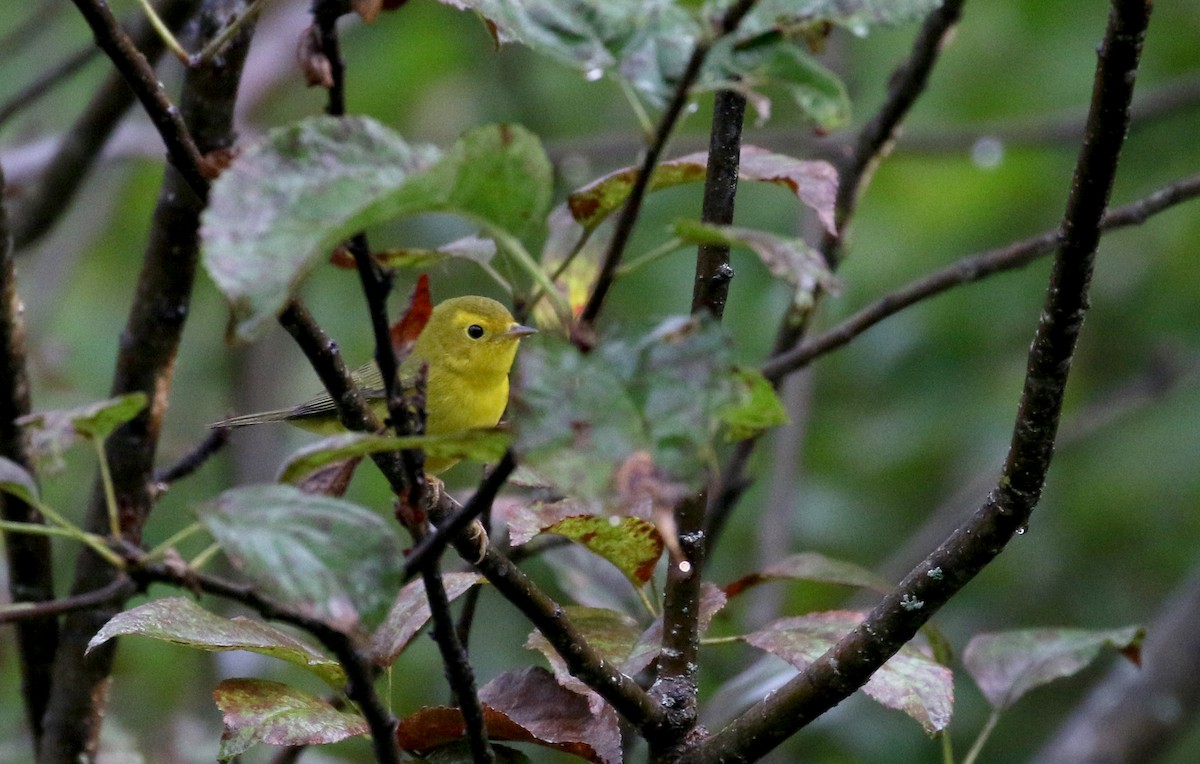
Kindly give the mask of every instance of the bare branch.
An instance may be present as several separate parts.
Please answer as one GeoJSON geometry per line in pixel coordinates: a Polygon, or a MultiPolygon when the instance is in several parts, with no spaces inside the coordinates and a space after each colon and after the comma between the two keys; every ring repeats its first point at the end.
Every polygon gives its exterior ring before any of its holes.
{"type": "Polygon", "coordinates": [[[88,609],[114,602],[127,600],[136,590],[136,586],[131,579],[123,576],[116,578],[104,587],[79,595],[43,601],[23,607],[11,607],[0,611],[0,624],[11,623],[22,623],[27,621],[44,619],[78,610],[88,609]]]}
{"type": "Polygon", "coordinates": [[[1063,234],[1029,359],[1025,383],[1017,413],[1012,442],[999,483],[983,506],[874,608],[857,628],[777,692],[760,702],[711,739],[697,745],[690,760],[701,762],[742,762],[757,759],[858,688],[943,605],[1004,549],[1008,541],[1026,524],[1039,498],[1049,466],[1073,353],[1087,305],[1087,294],[1103,215],[1111,189],[1128,122],[1133,86],[1150,9],[1145,0],[1115,0],[1097,67],[1087,134],[1078,160],[1062,226],[1063,234]]]}
{"type": "Polygon", "coordinates": [[[1,126],[32,104],[47,94],[91,61],[100,52],[94,45],[88,45],[81,48],[49,69],[43,72],[32,82],[8,99],[0,108],[0,126],[1,126]]]}
{"type": "MultiPolygon", "coordinates": [[[[844,346],[868,329],[905,308],[958,286],[974,282],[995,274],[1022,267],[1053,252],[1059,239],[1058,231],[1047,231],[1033,237],[962,259],[943,269],[916,280],[886,295],[820,335],[787,352],[770,358],[761,369],[769,379],[777,380],[808,365],[816,358],[844,346]]],[[[1144,223],[1149,218],[1173,206],[1200,197],[1200,175],[1193,175],[1170,184],[1139,200],[1111,210],[1103,218],[1099,228],[1105,232],[1144,223]]]]}

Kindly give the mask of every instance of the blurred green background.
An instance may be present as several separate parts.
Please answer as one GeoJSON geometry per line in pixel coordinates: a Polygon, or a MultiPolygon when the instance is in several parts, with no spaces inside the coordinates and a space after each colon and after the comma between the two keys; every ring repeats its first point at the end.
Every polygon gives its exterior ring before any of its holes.
{"type": "MultiPolygon", "coordinates": [[[[1104,238],[1064,418],[1064,438],[1032,525],[936,619],[959,651],[976,632],[1042,626],[1104,627],[1149,622],[1163,599],[1197,563],[1200,544],[1200,304],[1195,263],[1200,217],[1193,203],[1104,238]]],[[[857,562],[896,579],[982,501],[1003,460],[1048,269],[1046,261],[954,291],[901,313],[820,362],[788,389],[795,422],[757,452],[751,487],[714,554],[709,575],[721,584],[792,552],[811,550],[857,562]]],[[[1078,145],[1050,128],[1085,115],[1107,10],[1094,1],[970,3],[893,155],[877,171],[852,227],[841,295],[824,301],[816,325],[827,327],[885,293],[955,259],[1053,228],[1061,216],[1078,145]]],[[[344,21],[349,111],[374,116],[410,139],[446,146],[462,131],[486,121],[519,121],[541,136],[557,164],[562,193],[638,156],[638,123],[613,81],[587,82],[578,73],[517,48],[497,51],[478,18],[428,0],[414,0],[371,26],[344,21]]],[[[162,170],[162,145],[136,113],[52,233],[18,256],[37,409],[64,407],[105,398],[162,170]]],[[[204,654],[131,637],[119,653],[106,732],[117,761],[212,762],[221,725],[209,691],[225,675],[305,681],[279,663],[204,654]]],[[[203,438],[206,424],[230,413],[282,406],[306,397],[319,386],[290,339],[278,328],[249,350],[224,346],[225,308],[210,281],[200,276],[177,370],[159,457],[165,467],[203,438]]],[[[798,121],[782,97],[765,126],[749,122],[745,141],[803,157],[828,155],[871,115],[917,30],[913,24],[858,37],[835,31],[821,60],[845,79],[854,105],[853,125],[822,139],[798,121]]],[[[324,93],[304,86],[292,56],[308,3],[279,0],[268,4],[247,68],[238,127],[244,140],[323,109],[324,93]]],[[[940,751],[909,718],[856,696],[788,742],[772,761],[927,763],[940,751]]],[[[270,479],[286,452],[310,439],[296,430],[264,428],[236,435],[234,447],[169,492],[151,518],[147,542],[159,542],[193,520],[192,507],[238,482],[270,479]]],[[[1194,97],[1132,126],[1112,202],[1128,202],[1200,168],[1200,101],[1194,97]]],[[[0,102],[91,38],[84,24],[65,2],[0,6],[0,102]]],[[[101,57],[0,129],[0,159],[9,178],[8,202],[19,205],[41,145],[66,129],[111,67],[101,57]]],[[[1138,98],[1200,82],[1200,4],[1158,3],[1145,45],[1138,98]]],[[[1103,666],[1033,693],[1003,717],[983,760],[1017,761],[1032,755],[1103,672],[1103,666]]],[[[788,296],[749,254],[737,253],[726,320],[747,363],[763,359],[788,296]]],[[[616,284],[605,320],[637,327],[688,309],[692,259],[682,252],[616,284]]],[[[306,286],[305,300],[351,361],[367,358],[371,339],[354,272],[325,268],[306,286]]],[[[715,635],[740,634],[774,616],[867,603],[830,587],[770,584],[733,603],[715,622],[715,635]]],[[[485,591],[471,647],[480,680],[542,659],[521,647],[529,626],[493,592],[485,591]]],[[[396,664],[389,686],[397,714],[449,700],[434,645],[423,638],[396,664]]],[[[0,762],[28,758],[11,629],[0,630],[0,762]]],[[[813,235],[792,197],[778,190],[744,187],[738,201],[737,224],[813,235]]],[[[653,248],[672,219],[699,214],[699,188],[681,188],[651,196],[628,256],[653,248]]],[[[77,447],[60,472],[42,477],[50,505],[79,518],[94,471],[91,451],[77,447]]],[[[467,231],[458,221],[430,216],[373,233],[375,243],[436,244],[467,231]]],[[[952,736],[963,752],[986,719],[987,706],[968,677],[958,674],[952,736]]],[[[709,695],[760,657],[747,647],[716,646],[702,652],[702,680],[709,695]]],[[[462,293],[503,294],[476,268],[455,264],[431,272],[435,300],[462,293]]],[[[586,596],[588,585],[566,579],[561,556],[529,565],[561,597],[586,596]]],[[[711,97],[703,97],[673,145],[673,154],[703,147],[711,97]]],[[[385,487],[364,469],[350,498],[389,513],[385,487]]],[[[306,755],[305,761],[366,761],[366,744],[350,743],[306,755]]],[[[715,724],[748,699],[728,691],[708,711],[715,724]]],[[[1194,733],[1166,760],[1182,764],[1200,757],[1200,733],[1194,733]]],[[[75,549],[56,545],[60,587],[66,588],[75,549]]],[[[451,473],[451,487],[469,487],[478,472],[463,466],[451,473]]],[[[180,66],[168,60],[161,76],[176,93],[180,66]]],[[[124,19],[137,13],[135,1],[111,3],[124,19]]],[[[766,691],[762,679],[751,683],[750,699],[766,691]]]]}

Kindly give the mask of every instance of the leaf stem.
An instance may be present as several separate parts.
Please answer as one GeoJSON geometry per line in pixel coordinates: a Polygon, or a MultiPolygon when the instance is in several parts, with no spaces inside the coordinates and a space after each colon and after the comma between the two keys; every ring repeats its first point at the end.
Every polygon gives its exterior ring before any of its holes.
{"type": "Polygon", "coordinates": [[[651,264],[683,248],[686,244],[681,238],[673,237],[662,244],[623,264],[619,267],[616,274],[617,278],[629,275],[643,267],[651,264]]]}
{"type": "Polygon", "coordinates": [[[990,737],[999,720],[1001,711],[994,707],[986,722],[980,731],[973,744],[964,758],[961,764],[974,764],[978,758],[984,746],[990,737]]]}
{"type": "Polygon", "coordinates": [[[143,9],[150,24],[164,42],[169,50],[187,66],[191,58],[190,54],[185,50],[148,0],[138,0],[143,9]]]}
{"type": "Polygon", "coordinates": [[[99,471],[104,493],[108,517],[110,534],[116,541],[120,541],[122,537],[117,500],[103,440],[96,437],[90,437],[97,453],[99,471]]]}
{"type": "Polygon", "coordinates": [[[197,520],[169,537],[146,553],[147,560],[157,560],[169,550],[199,531],[203,530],[205,526],[197,520]]]}

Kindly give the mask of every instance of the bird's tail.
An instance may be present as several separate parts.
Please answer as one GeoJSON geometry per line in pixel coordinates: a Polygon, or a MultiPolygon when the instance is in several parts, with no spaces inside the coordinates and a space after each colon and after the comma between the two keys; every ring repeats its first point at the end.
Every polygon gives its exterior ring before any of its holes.
{"type": "Polygon", "coordinates": [[[243,427],[273,422],[285,421],[294,414],[293,409],[282,409],[272,411],[236,416],[221,420],[207,425],[210,429],[243,427]]]}

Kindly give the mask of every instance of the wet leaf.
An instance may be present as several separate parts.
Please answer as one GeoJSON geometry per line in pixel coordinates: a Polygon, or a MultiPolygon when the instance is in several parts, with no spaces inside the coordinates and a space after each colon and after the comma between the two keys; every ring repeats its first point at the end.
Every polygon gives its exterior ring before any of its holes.
{"type": "Polygon", "coordinates": [[[289,486],[263,485],[231,489],[199,509],[199,516],[234,566],[263,592],[309,615],[322,618],[341,630],[352,631],[361,620],[369,625],[379,622],[402,583],[403,547],[392,524],[368,510],[340,499],[303,493],[289,486]]]}
{"type": "Polygon", "coordinates": [[[484,126],[470,131],[443,154],[430,147],[411,145],[383,125],[364,117],[315,117],[270,132],[264,141],[246,149],[215,182],[202,227],[204,266],[230,303],[232,312],[231,335],[240,340],[252,339],[275,316],[310,271],[343,239],[362,229],[406,215],[427,212],[453,212],[485,227],[496,227],[518,237],[534,232],[543,222],[551,191],[551,168],[538,140],[522,127],[507,125],[484,126]]]}
{"type": "Polygon", "coordinates": [[[307,643],[266,623],[242,617],[226,618],[207,611],[188,598],[170,597],[149,602],[118,614],[108,621],[88,643],[88,652],[112,638],[123,635],[138,635],[206,651],[222,651],[243,650],[270,656],[310,670],[336,690],[345,685],[346,675],[338,663],[307,643]]]}
{"type": "Polygon", "coordinates": [[[37,484],[32,475],[20,465],[10,459],[0,456],[0,492],[14,496],[31,506],[36,506],[39,502],[39,492],[37,484]]]}
{"type": "MultiPolygon", "coordinates": [[[[607,663],[626,672],[625,665],[635,655],[634,650],[643,631],[638,622],[626,614],[607,609],[578,606],[567,606],[565,610],[572,623],[584,637],[589,645],[607,663]]],[[[558,683],[567,688],[588,698],[589,702],[597,709],[604,705],[604,701],[585,684],[572,675],[563,659],[539,631],[534,630],[526,640],[525,647],[539,652],[546,658],[558,683]]],[[[637,670],[644,668],[658,653],[654,652],[637,670]]]]}
{"type": "Polygon", "coordinates": [[[977,635],[968,644],[963,654],[964,665],[993,707],[1004,710],[1030,690],[1060,678],[1072,676],[1091,664],[1105,647],[1135,654],[1144,637],[1144,629],[1136,625],[1120,629],[1102,630],[1067,629],[1043,629],[1021,630],[977,635]]]}
{"type": "Polygon", "coordinates": [[[257,743],[285,746],[329,744],[369,732],[365,719],[357,714],[338,711],[323,699],[280,683],[255,679],[230,679],[221,682],[213,692],[214,701],[223,714],[224,726],[217,760],[229,761],[257,743]]]}
{"type": "Polygon", "coordinates": [[[856,564],[827,557],[815,552],[794,554],[760,571],[743,577],[723,588],[727,596],[733,597],[758,584],[772,580],[800,580],[860,587],[882,592],[890,591],[891,587],[888,582],[872,572],[856,564]]]}
{"type": "Polygon", "coordinates": [[[282,466],[277,480],[282,483],[297,483],[314,471],[332,463],[353,457],[407,449],[422,448],[428,457],[466,459],[487,463],[497,461],[504,453],[512,439],[510,434],[496,429],[476,429],[431,435],[394,437],[364,433],[343,433],[325,438],[301,448],[289,456],[282,466]]]}
{"type": "MultiPolygon", "coordinates": [[[[598,764],[615,764],[621,761],[620,731],[616,713],[610,707],[600,713],[593,712],[585,698],[558,685],[548,671],[538,668],[502,674],[480,689],[479,696],[484,706],[485,725],[490,739],[531,743],[571,754],[598,764]]],[[[457,708],[426,708],[401,720],[397,729],[397,740],[403,749],[421,753],[461,739],[465,731],[461,713],[457,708]]]]}
{"type": "MultiPolygon", "coordinates": [[[[384,621],[371,637],[368,654],[377,665],[384,667],[391,666],[431,616],[423,580],[417,579],[404,586],[393,603],[384,621]]],[[[442,578],[447,597],[452,602],[482,580],[477,573],[443,573],[442,578]]]]}
{"type": "MultiPolygon", "coordinates": [[[[943,730],[949,723],[953,705],[953,686],[951,671],[911,646],[905,646],[881,667],[862,688],[867,695],[886,706],[901,710],[920,723],[928,734],[943,730]]],[[[802,671],[857,626],[863,617],[860,612],[830,611],[775,621],[766,628],[743,637],[746,642],[781,658],[802,671]]]]}
{"type": "Polygon", "coordinates": [[[793,289],[793,302],[800,307],[811,307],[816,289],[833,294],[840,292],[840,283],[825,264],[822,255],[801,239],[783,237],[769,232],[730,226],[719,226],[681,219],[673,225],[674,234],[687,242],[697,244],[720,244],[748,249],[759,257],[772,275],[788,284],[793,289]]]}

